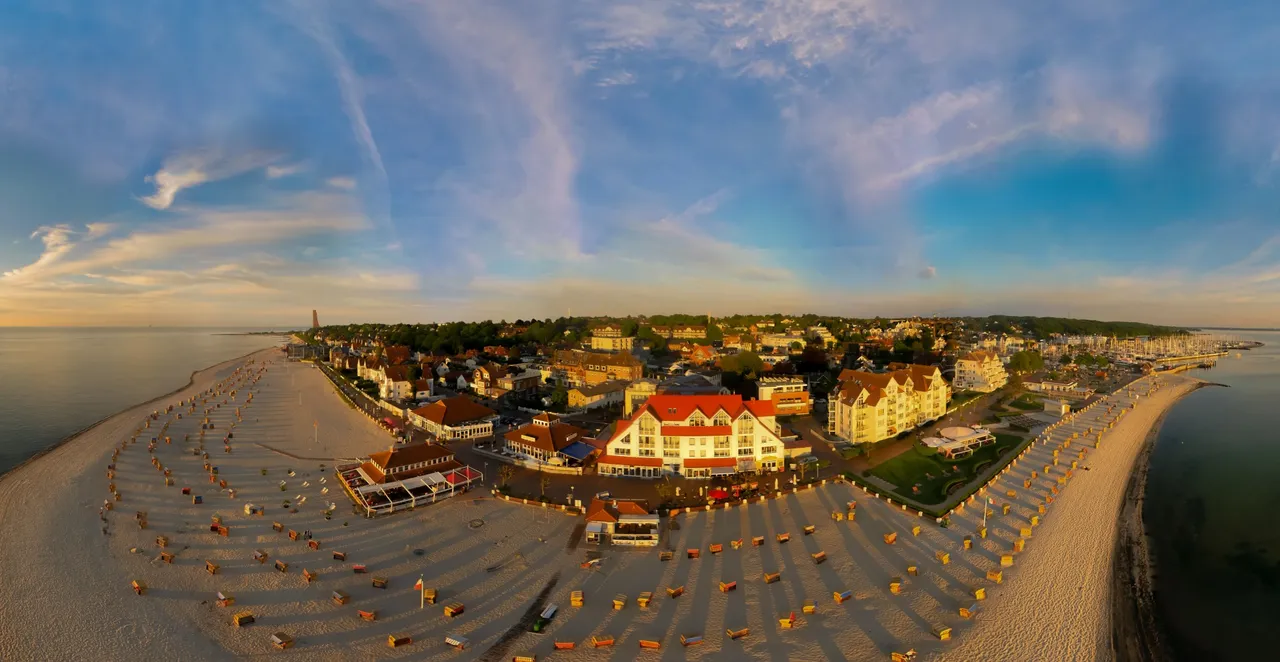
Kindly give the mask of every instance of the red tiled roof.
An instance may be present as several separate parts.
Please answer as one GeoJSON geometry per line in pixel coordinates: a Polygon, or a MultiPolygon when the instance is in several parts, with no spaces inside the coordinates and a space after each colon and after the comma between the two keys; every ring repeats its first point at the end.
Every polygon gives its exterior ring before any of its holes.
{"type": "Polygon", "coordinates": [[[442,461],[452,456],[453,452],[441,445],[424,443],[394,448],[370,455],[370,460],[392,472],[397,468],[408,465],[424,462],[433,463],[442,461]]]}
{"type": "Polygon", "coordinates": [[[682,461],[685,468],[701,468],[724,467],[735,467],[737,460],[731,456],[727,458],[689,458],[682,461]]]}
{"type": "Polygon", "coordinates": [[[480,420],[498,415],[496,411],[472,401],[464,395],[443,399],[412,411],[416,414],[432,422],[440,425],[453,426],[480,420]]]}
{"type": "Polygon", "coordinates": [[[652,457],[639,457],[627,456],[603,455],[598,459],[597,464],[610,464],[630,466],[662,467],[662,458],[652,457]]]}
{"type": "Polygon", "coordinates": [[[695,411],[699,411],[708,418],[713,418],[717,412],[724,410],[731,419],[736,419],[745,409],[756,416],[770,416],[776,414],[771,402],[763,401],[744,401],[741,395],[654,395],[644,402],[640,411],[648,410],[662,421],[684,421],[695,411]]]}

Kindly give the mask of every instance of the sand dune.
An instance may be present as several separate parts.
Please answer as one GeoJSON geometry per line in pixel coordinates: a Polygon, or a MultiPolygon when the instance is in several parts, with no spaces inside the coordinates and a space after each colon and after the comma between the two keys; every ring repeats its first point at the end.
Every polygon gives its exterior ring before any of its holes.
{"type": "Polygon", "coordinates": [[[1116,511],[1133,456],[1151,421],[1195,380],[1177,377],[1123,417],[1062,492],[999,586],[986,580],[1049,490],[1042,477],[1033,491],[1021,488],[1032,469],[1041,469],[1057,446],[1068,467],[1080,443],[1065,451],[1056,445],[1066,434],[1104,425],[1106,404],[1055,430],[1052,444],[1037,445],[1000,483],[997,493],[1016,488],[1010,514],[990,518],[988,537],[966,552],[961,538],[976,531],[982,510],[971,506],[945,529],[902,512],[846,484],[832,484],[758,505],[684,516],[663,543],[676,557],[664,563],[655,551],[605,550],[599,567],[581,568],[587,548],[571,544],[578,518],[472,495],[372,521],[357,517],[332,479],[326,496],[321,465],[386,448],[391,438],[332,394],[329,384],[310,365],[282,363],[275,352],[263,352],[251,366],[223,365],[200,374],[176,402],[221,384],[224,391],[196,408],[213,407],[238,386],[237,399],[214,409],[205,448],[236,498],[209,481],[195,447],[200,416],[170,423],[171,445],[158,444],[155,454],[176,480],[170,488],[150,462],[147,430],[119,456],[115,481],[124,499],[105,518],[110,535],[103,535],[98,511],[107,492],[104,471],[113,451],[155,406],[128,411],[0,480],[0,558],[11,571],[0,589],[7,617],[0,620],[0,656],[4,659],[232,659],[271,653],[270,633],[285,631],[297,644],[281,656],[314,659],[508,659],[517,653],[553,654],[555,641],[574,641],[576,650],[554,652],[555,659],[633,659],[643,638],[662,642],[661,659],[887,659],[890,652],[912,648],[937,659],[1095,659],[1106,652],[1107,585],[1116,511]],[[561,609],[544,634],[529,633],[521,618],[552,603],[561,609]],[[980,585],[989,596],[973,621],[958,616],[980,585]],[[418,576],[439,591],[439,604],[419,610],[418,576]],[[221,441],[250,391],[254,393],[225,455],[221,441]],[[272,530],[272,521],[311,535],[319,550],[272,530]],[[256,549],[290,564],[284,574],[251,558],[256,549]],[[160,563],[155,538],[167,535],[175,563],[160,563]],[[850,499],[858,503],[855,522],[830,520],[850,499]],[[231,614],[251,610],[257,623],[245,628],[231,627],[231,614]],[[461,652],[442,643],[447,634],[466,636],[473,646],[461,652]],[[390,634],[411,636],[415,643],[391,650],[385,641],[390,634]],[[222,609],[213,603],[218,590],[235,595],[236,605],[222,609]],[[616,640],[612,648],[592,649],[587,640],[608,634],[616,640]],[[229,529],[226,538],[208,530],[215,512],[229,529]],[[931,634],[939,626],[953,627],[953,641],[943,643],[931,634]],[[465,603],[463,615],[447,620],[442,605],[465,603]],[[703,645],[681,649],[681,635],[703,635],[703,645]],[[244,514],[246,502],[267,507],[263,518],[244,514]],[[573,590],[585,591],[585,607],[569,607],[573,590]],[[648,610],[635,604],[642,590],[655,594],[648,610]],[[784,630],[777,619],[794,611],[797,627],[784,630]],[[903,578],[903,593],[894,596],[887,587],[894,576],[903,578]],[[200,506],[180,494],[183,485],[204,497],[200,506]],[[128,585],[143,579],[151,589],[139,598],[128,585]],[[751,635],[730,641],[724,631],[746,627],[751,635]],[[265,359],[268,370],[256,384],[245,385],[265,359]],[[329,600],[336,589],[351,596],[344,606],[329,600]],[[147,511],[148,529],[138,529],[134,512],[147,511]],[[611,609],[615,593],[628,597],[624,610],[611,609]],[[360,620],[356,610],[377,610],[375,622],[360,620]],[[854,599],[837,606],[832,593],[845,591],[854,599]],[[816,614],[801,614],[805,599],[816,602],[816,614]],[[781,572],[781,582],[765,584],[765,572],[781,572]],[[205,573],[206,560],[220,564],[218,575],[205,573]],[[737,582],[736,591],[721,593],[719,582],[737,582]],[[374,576],[388,579],[386,590],[370,585],[374,576]],[[685,594],[669,599],[665,588],[679,586],[685,594]],[[701,559],[685,559],[687,548],[701,549],[701,559]],[[338,505],[330,520],[322,514],[327,502],[338,505]],[[318,576],[310,585],[301,577],[304,567],[318,576]],[[882,542],[887,532],[899,533],[894,546],[882,542]],[[712,542],[725,545],[722,554],[709,554],[712,542]],[[367,565],[369,574],[354,574],[353,564],[367,565]],[[811,554],[822,551],[827,562],[816,565],[811,554]],[[939,563],[938,551],[950,553],[950,564],[939,563]],[[759,548],[749,542],[757,534],[767,538],[759,548]]]}

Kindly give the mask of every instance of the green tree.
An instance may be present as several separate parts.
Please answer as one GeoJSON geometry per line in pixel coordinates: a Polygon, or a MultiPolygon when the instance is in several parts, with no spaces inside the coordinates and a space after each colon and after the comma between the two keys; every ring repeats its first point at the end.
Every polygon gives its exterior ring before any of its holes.
{"type": "Polygon", "coordinates": [[[723,334],[720,328],[715,324],[711,324],[707,326],[706,339],[710,341],[723,341],[723,334]]]}
{"type": "Polygon", "coordinates": [[[564,384],[557,384],[551,396],[551,401],[553,406],[566,406],[568,402],[568,391],[564,384]]]}
{"type": "Polygon", "coordinates": [[[804,345],[798,341],[794,341],[790,343],[789,348],[794,351],[801,351],[804,349],[804,345]]]}

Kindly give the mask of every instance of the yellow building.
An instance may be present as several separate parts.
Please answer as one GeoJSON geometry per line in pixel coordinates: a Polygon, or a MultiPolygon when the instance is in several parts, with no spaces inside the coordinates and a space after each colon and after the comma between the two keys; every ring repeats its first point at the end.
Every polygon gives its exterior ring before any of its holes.
{"type": "Polygon", "coordinates": [[[985,393],[989,393],[1004,386],[1008,381],[1008,375],[1001,360],[994,352],[986,351],[975,351],[957,359],[956,370],[953,385],[956,390],[970,390],[985,393]]]}
{"type": "Polygon", "coordinates": [[[874,442],[889,438],[941,417],[946,413],[950,389],[936,366],[909,365],[904,369],[886,373],[874,373],[851,370],[841,372],[839,389],[831,394],[828,409],[828,431],[840,437],[856,443],[874,442]]]}
{"type": "Polygon", "coordinates": [[[621,325],[611,323],[592,329],[591,344],[592,350],[597,351],[620,352],[632,352],[635,345],[635,337],[623,337],[621,325]]]}

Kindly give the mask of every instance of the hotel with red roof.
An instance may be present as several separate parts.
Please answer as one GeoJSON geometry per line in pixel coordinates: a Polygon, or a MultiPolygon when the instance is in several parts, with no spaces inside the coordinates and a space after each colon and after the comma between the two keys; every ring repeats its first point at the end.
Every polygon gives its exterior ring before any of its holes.
{"type": "Polygon", "coordinates": [[[654,395],[640,405],[630,417],[621,421],[597,462],[598,474],[653,478],[672,473],[694,478],[704,478],[741,472],[776,471],[784,468],[786,452],[772,401],[744,400],[740,395],[654,395]]]}
{"type": "Polygon", "coordinates": [[[839,388],[832,392],[828,408],[828,431],[838,437],[857,443],[869,443],[889,438],[941,417],[946,413],[951,391],[938,367],[911,364],[902,369],[884,373],[875,373],[846,369],[839,375],[839,388]]]}

